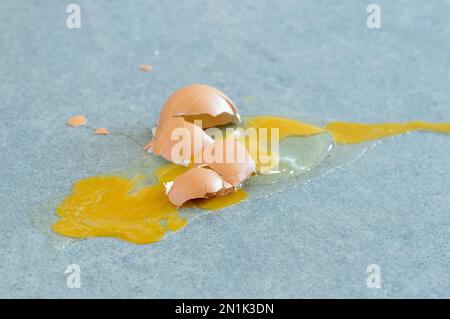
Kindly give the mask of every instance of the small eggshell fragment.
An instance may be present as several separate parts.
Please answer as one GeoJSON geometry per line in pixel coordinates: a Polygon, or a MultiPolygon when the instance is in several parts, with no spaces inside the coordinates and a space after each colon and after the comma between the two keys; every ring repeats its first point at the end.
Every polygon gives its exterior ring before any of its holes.
{"type": "Polygon", "coordinates": [[[153,144],[153,140],[150,140],[147,144],[142,147],[143,150],[149,152],[147,153],[152,153],[151,150],[153,144]]]}
{"type": "Polygon", "coordinates": [[[95,134],[98,135],[106,135],[110,134],[109,130],[107,128],[101,127],[96,129],[95,130],[95,134]]]}
{"type": "Polygon", "coordinates": [[[202,121],[202,128],[206,128],[211,127],[235,123],[240,123],[239,115],[236,107],[229,97],[219,90],[208,85],[194,84],[182,88],[173,93],[166,102],[161,111],[159,119],[158,126],[164,126],[167,120],[173,117],[182,117],[191,122],[198,120],[202,121]]]}
{"type": "Polygon", "coordinates": [[[76,127],[84,125],[87,123],[87,119],[83,116],[81,115],[78,115],[71,117],[67,120],[66,124],[72,126],[72,127],[76,127]]]}
{"type": "Polygon", "coordinates": [[[248,152],[243,143],[233,138],[229,137],[225,139],[218,139],[213,143],[205,147],[203,151],[202,162],[199,166],[203,166],[206,165],[221,175],[224,180],[230,183],[233,187],[237,187],[256,170],[256,166],[254,161],[248,152]]]}
{"type": "Polygon", "coordinates": [[[166,159],[176,164],[185,165],[189,163],[192,157],[195,154],[202,151],[205,147],[213,143],[213,139],[206,134],[201,128],[191,123],[186,121],[182,118],[169,118],[164,122],[164,126],[158,126],[153,140],[146,145],[143,149],[151,149],[153,154],[160,155],[166,159]],[[183,154],[178,153],[178,149],[182,149],[183,154]],[[186,142],[185,147],[183,147],[183,140],[186,142]]]}
{"type": "Polygon", "coordinates": [[[201,198],[207,198],[216,196],[216,194],[224,189],[224,184],[220,175],[209,168],[198,167],[190,169],[184,173],[176,177],[169,188],[168,195],[169,201],[174,205],[178,207],[182,206],[186,202],[192,199],[201,198]]]}
{"type": "Polygon", "coordinates": [[[232,184],[224,180],[223,181],[223,188],[216,193],[215,196],[216,197],[222,196],[226,195],[235,191],[235,189],[232,184]]]}
{"type": "Polygon", "coordinates": [[[138,67],[143,71],[146,72],[150,72],[152,70],[152,66],[147,64],[142,64],[138,67]]]}

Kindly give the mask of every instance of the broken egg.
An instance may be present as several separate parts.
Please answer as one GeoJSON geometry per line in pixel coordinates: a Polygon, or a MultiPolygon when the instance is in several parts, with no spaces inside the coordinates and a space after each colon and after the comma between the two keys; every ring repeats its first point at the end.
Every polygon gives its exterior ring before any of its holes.
{"type": "Polygon", "coordinates": [[[228,191],[232,190],[232,186],[228,183],[223,181],[220,175],[212,169],[203,167],[189,169],[189,170],[176,177],[169,187],[168,194],[169,201],[175,206],[179,207],[188,201],[192,199],[216,197],[218,194],[223,195],[228,191]]]}
{"type": "Polygon", "coordinates": [[[176,180],[165,184],[169,199],[174,205],[179,206],[189,199],[221,196],[232,191],[241,185],[245,179],[255,172],[255,163],[242,143],[233,137],[215,140],[206,133],[204,129],[213,127],[239,123],[240,119],[237,109],[231,99],[218,89],[203,84],[195,84],[181,88],[171,95],[162,108],[153,139],[143,148],[174,163],[186,166],[194,161],[196,167],[184,173],[176,180]],[[197,158],[200,153],[200,160],[197,158]]]}
{"type": "Polygon", "coordinates": [[[211,86],[200,84],[193,84],[182,88],[173,93],[166,102],[161,111],[158,123],[158,126],[164,126],[167,120],[174,117],[181,117],[190,122],[197,120],[202,120],[202,128],[206,128],[236,123],[240,122],[239,114],[236,107],[229,97],[219,90],[211,86]]]}
{"type": "Polygon", "coordinates": [[[201,128],[191,123],[186,121],[182,118],[175,118],[166,119],[163,126],[158,126],[155,133],[154,139],[143,148],[146,149],[151,149],[152,153],[156,155],[160,155],[167,160],[176,164],[185,165],[189,164],[191,159],[197,152],[201,152],[205,147],[213,143],[213,139],[206,134],[201,128]]]}
{"type": "MultiPolygon", "coordinates": [[[[154,157],[144,157],[124,171],[116,171],[112,174],[88,177],[74,183],[71,193],[57,206],[56,211],[59,218],[52,226],[53,231],[61,235],[76,238],[99,237],[113,237],[139,244],[153,243],[162,240],[167,233],[181,230],[188,222],[188,214],[181,216],[179,208],[196,207],[209,210],[218,210],[243,201],[247,198],[247,189],[257,195],[252,199],[266,197],[275,190],[290,190],[300,182],[307,182],[313,176],[325,176],[342,164],[343,153],[337,153],[336,162],[328,162],[329,156],[342,145],[360,143],[415,131],[429,131],[450,134],[450,123],[435,123],[420,121],[401,123],[375,123],[329,122],[323,127],[288,118],[262,115],[246,119],[239,129],[224,137],[219,134],[212,134],[213,129],[222,132],[223,128],[211,128],[207,133],[204,126],[228,124],[240,119],[233,103],[218,90],[207,86],[194,85],[179,90],[175,94],[186,91],[187,98],[171,97],[166,104],[168,115],[162,114],[158,126],[153,133],[153,140],[146,146],[173,163],[161,166],[161,160],[154,157]],[[193,137],[195,144],[190,138],[184,145],[187,151],[179,156],[180,136],[193,137]],[[241,187],[245,181],[255,170],[255,165],[259,172],[245,190],[241,187]],[[195,124],[195,119],[208,119],[206,125],[195,124]],[[282,148],[271,142],[283,139],[282,148]],[[154,176],[146,176],[154,168],[154,176]],[[176,165],[190,163],[192,159],[192,165],[176,165]],[[308,172],[316,168],[313,175],[308,172]],[[200,161],[195,160],[200,153],[200,161]]],[[[86,119],[80,115],[68,120],[68,125],[76,126],[86,124],[86,119]]],[[[102,132],[100,127],[96,133],[102,132]]]]}
{"type": "Polygon", "coordinates": [[[235,187],[239,187],[243,181],[256,171],[255,161],[251,157],[243,143],[232,137],[225,138],[221,138],[216,140],[211,144],[205,147],[203,151],[202,162],[201,166],[208,166],[221,175],[223,179],[235,187]]]}

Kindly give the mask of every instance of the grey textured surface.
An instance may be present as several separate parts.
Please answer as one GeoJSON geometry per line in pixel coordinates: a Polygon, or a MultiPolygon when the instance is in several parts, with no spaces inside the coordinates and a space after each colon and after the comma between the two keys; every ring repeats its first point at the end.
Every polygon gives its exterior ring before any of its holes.
{"type": "Polygon", "coordinates": [[[68,191],[73,180],[122,166],[134,158],[139,147],[118,133],[139,132],[138,141],[144,143],[147,130],[155,120],[162,104],[173,90],[189,83],[200,82],[219,87],[235,101],[243,114],[269,113],[366,122],[417,120],[450,121],[450,1],[377,1],[382,10],[382,29],[372,31],[366,27],[366,1],[81,1],[82,28],[74,31],[65,27],[67,3],[59,1],[0,1],[0,214],[0,297],[398,297],[450,297],[449,262],[450,136],[423,133],[388,139],[351,164],[309,184],[257,201],[250,201],[195,220],[181,232],[153,245],[138,246],[108,238],[82,240],[55,250],[46,234],[31,224],[30,211],[33,206],[68,191]],[[94,136],[90,130],[68,128],[64,121],[73,114],[86,114],[92,127],[105,125],[115,134],[105,137],[94,136]],[[81,265],[82,289],[67,289],[64,271],[71,262],[81,265]],[[373,263],[381,265],[382,289],[366,288],[366,266],[373,263]],[[140,63],[152,64],[154,70],[148,74],[137,70],[140,63]]]}

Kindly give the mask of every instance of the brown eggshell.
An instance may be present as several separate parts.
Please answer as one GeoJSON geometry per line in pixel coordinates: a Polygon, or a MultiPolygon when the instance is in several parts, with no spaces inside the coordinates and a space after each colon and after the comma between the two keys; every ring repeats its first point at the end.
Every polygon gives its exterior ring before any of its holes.
{"type": "Polygon", "coordinates": [[[198,166],[208,166],[221,175],[224,180],[230,183],[233,187],[237,187],[256,170],[256,166],[254,161],[249,154],[244,144],[232,137],[224,139],[218,139],[213,143],[205,147],[203,150],[202,163],[198,166]]]}
{"type": "Polygon", "coordinates": [[[72,117],[67,120],[66,124],[72,126],[72,127],[76,127],[84,125],[87,123],[87,119],[83,116],[81,115],[77,115],[72,117]]]}
{"type": "Polygon", "coordinates": [[[95,129],[94,133],[97,135],[106,135],[110,134],[110,132],[107,128],[101,127],[96,129],[95,129]]]}
{"type": "Polygon", "coordinates": [[[211,127],[235,123],[240,123],[239,115],[236,107],[229,97],[219,90],[210,86],[201,84],[194,84],[182,88],[173,93],[166,102],[161,111],[158,123],[158,126],[164,126],[167,120],[173,117],[182,117],[191,123],[195,120],[202,120],[202,128],[206,128],[211,127]]]}
{"type": "Polygon", "coordinates": [[[168,192],[169,201],[175,206],[179,207],[189,200],[199,198],[205,198],[214,197],[221,193],[225,192],[226,187],[230,188],[228,183],[224,185],[224,183],[220,175],[211,169],[200,167],[193,168],[178,176],[174,180],[168,192]]]}
{"type": "Polygon", "coordinates": [[[176,164],[187,165],[190,161],[190,160],[195,153],[200,152],[207,146],[213,143],[213,139],[206,134],[201,128],[191,123],[186,121],[182,118],[175,118],[168,118],[164,123],[164,126],[158,126],[155,133],[154,139],[148,144],[143,149],[150,148],[153,154],[160,155],[166,159],[176,164]],[[176,129],[183,130],[183,134],[190,137],[190,142],[186,148],[183,148],[186,154],[179,154],[174,147],[180,148],[182,137],[176,137],[172,138],[172,134],[176,129]],[[198,138],[198,142],[194,140],[198,138]]]}

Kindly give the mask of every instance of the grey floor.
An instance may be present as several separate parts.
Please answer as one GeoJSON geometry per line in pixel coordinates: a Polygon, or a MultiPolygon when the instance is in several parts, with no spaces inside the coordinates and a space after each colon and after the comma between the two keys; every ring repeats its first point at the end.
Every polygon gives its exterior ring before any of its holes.
{"type": "Polygon", "coordinates": [[[449,265],[450,219],[450,136],[422,133],[387,139],[352,163],[310,183],[257,201],[251,201],[196,219],[181,232],[153,245],[138,246],[108,238],[82,240],[56,247],[46,231],[51,221],[40,219],[33,207],[69,191],[72,181],[123,166],[136,157],[139,147],[125,136],[136,133],[135,139],[142,144],[165,99],[177,88],[196,81],[219,87],[235,101],[242,114],[278,114],[312,118],[372,122],[412,120],[450,121],[450,1],[303,1],[76,1],[81,7],[82,29],[67,29],[65,1],[1,0],[0,5],[0,247],[0,297],[212,297],[394,297],[450,297],[449,265]],[[87,115],[90,127],[106,126],[114,133],[106,138],[93,135],[90,129],[71,129],[64,122],[73,114],[87,115]],[[382,28],[376,30],[366,27],[366,5],[375,2],[381,6],[382,28]],[[66,285],[65,267],[74,263],[81,267],[81,289],[69,289],[66,285]],[[381,266],[381,289],[368,289],[366,267],[372,263],[381,266]],[[137,68],[142,63],[153,65],[153,71],[145,74],[137,68]]]}

